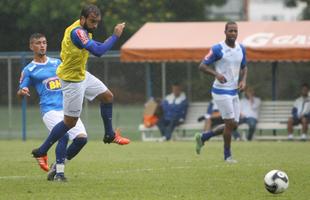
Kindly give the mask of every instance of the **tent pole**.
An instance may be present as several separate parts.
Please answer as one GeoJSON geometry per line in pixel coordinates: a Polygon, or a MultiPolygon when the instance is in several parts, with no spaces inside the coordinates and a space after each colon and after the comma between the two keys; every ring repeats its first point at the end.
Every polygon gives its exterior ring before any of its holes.
{"type": "Polygon", "coordinates": [[[162,62],[161,65],[162,81],[162,98],[164,99],[166,95],[166,63],[164,62],[162,62]]]}
{"type": "MultiPolygon", "coordinates": [[[[276,93],[277,93],[276,89],[277,87],[276,82],[277,74],[277,70],[278,62],[276,61],[274,62],[272,62],[272,101],[276,101],[277,97],[276,93]]],[[[277,135],[276,130],[273,130],[273,135],[275,136],[277,135]]]]}
{"type": "Polygon", "coordinates": [[[191,88],[192,84],[192,78],[191,67],[191,63],[189,62],[187,62],[187,96],[189,100],[190,101],[191,101],[192,93],[192,86],[191,88]]]}
{"type": "MultiPolygon", "coordinates": [[[[22,100],[22,140],[25,141],[26,141],[27,137],[27,112],[26,114],[27,106],[27,98],[25,95],[22,100]]],[[[22,67],[26,66],[26,57],[24,53],[21,56],[21,65],[22,67]]]]}
{"type": "Polygon", "coordinates": [[[151,72],[150,63],[146,63],[145,66],[146,64],[146,72],[145,77],[146,75],[145,79],[146,77],[146,100],[147,100],[153,96],[152,91],[152,85],[151,72]]]}
{"type": "Polygon", "coordinates": [[[278,62],[276,61],[274,62],[272,62],[272,99],[274,102],[277,98],[277,94],[276,96],[277,92],[276,89],[277,87],[276,82],[277,74],[278,62]]]}
{"type": "Polygon", "coordinates": [[[8,75],[7,73],[8,79],[8,110],[8,117],[7,115],[8,123],[8,133],[10,138],[12,135],[12,88],[12,58],[10,57],[8,57],[8,66],[7,64],[8,70],[8,75]]]}

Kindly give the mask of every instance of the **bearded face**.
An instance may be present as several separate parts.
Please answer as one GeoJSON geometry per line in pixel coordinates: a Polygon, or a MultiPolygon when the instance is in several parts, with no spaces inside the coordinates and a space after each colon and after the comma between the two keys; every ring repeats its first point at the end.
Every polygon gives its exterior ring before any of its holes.
{"type": "Polygon", "coordinates": [[[236,24],[231,24],[227,25],[227,27],[225,31],[226,38],[226,42],[230,45],[234,46],[236,40],[238,35],[238,28],[236,24]]]}
{"type": "Polygon", "coordinates": [[[93,33],[95,29],[97,29],[99,23],[101,19],[101,16],[99,15],[95,15],[94,13],[90,13],[88,17],[86,17],[86,18],[82,16],[81,19],[81,26],[85,29],[90,33],[93,33]]]}

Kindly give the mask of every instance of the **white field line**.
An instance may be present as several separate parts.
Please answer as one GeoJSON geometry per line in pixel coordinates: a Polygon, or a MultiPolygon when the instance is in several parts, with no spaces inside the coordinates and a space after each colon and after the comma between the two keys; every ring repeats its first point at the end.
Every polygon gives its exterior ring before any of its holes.
{"type": "Polygon", "coordinates": [[[0,180],[3,179],[23,179],[28,177],[26,176],[0,176],[0,180]]]}
{"type": "MultiPolygon", "coordinates": [[[[135,173],[144,172],[161,171],[173,169],[190,169],[193,167],[179,166],[178,167],[174,167],[160,168],[145,168],[137,169],[119,170],[115,170],[108,173],[112,173],[117,174],[124,173],[135,173]]],[[[0,180],[15,179],[21,179],[34,178],[43,177],[41,176],[0,176],[0,180]]],[[[85,173],[78,173],[81,175],[87,174],[85,173]]]]}
{"type": "Polygon", "coordinates": [[[110,172],[113,173],[118,173],[116,174],[123,173],[127,173],[144,172],[161,171],[163,171],[173,169],[191,169],[194,167],[184,166],[178,166],[176,167],[157,168],[147,168],[135,169],[121,170],[117,170],[110,172]]]}
{"type": "MultiPolygon", "coordinates": [[[[180,170],[189,169],[206,168],[202,166],[192,167],[194,166],[178,166],[174,167],[170,167],[152,168],[140,168],[134,169],[116,170],[104,172],[102,175],[108,173],[120,174],[125,173],[131,173],[150,172],[160,171],[173,170],[180,170]]],[[[29,176],[23,175],[25,176],[0,176],[0,180],[13,179],[24,179],[31,178],[29,179],[36,178],[41,178],[42,176],[43,175],[29,176]]],[[[206,167],[208,168],[217,168],[221,167],[238,165],[241,163],[231,164],[223,163],[223,165],[214,165],[206,167]]],[[[269,166],[265,164],[258,164],[260,165],[254,164],[243,164],[243,166],[251,167],[256,166],[256,167],[261,166],[259,167],[265,166],[269,166]]],[[[87,175],[87,173],[83,172],[82,173],[78,173],[76,174],[83,175],[87,175]]],[[[99,175],[100,175],[100,173],[96,174],[99,175]]]]}

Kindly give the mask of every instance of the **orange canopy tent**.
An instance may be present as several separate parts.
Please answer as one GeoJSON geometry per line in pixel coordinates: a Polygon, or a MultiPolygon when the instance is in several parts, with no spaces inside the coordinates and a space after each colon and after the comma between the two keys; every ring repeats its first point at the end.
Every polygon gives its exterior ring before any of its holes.
{"type": "MultiPolygon", "coordinates": [[[[171,23],[147,23],[130,38],[121,48],[121,61],[126,62],[182,62],[186,61],[191,62],[200,62],[213,45],[225,39],[224,30],[225,22],[179,22],[171,23]]],[[[297,22],[238,22],[239,31],[238,42],[244,44],[247,50],[247,60],[252,61],[310,61],[310,21],[299,21],[297,22]]]]}

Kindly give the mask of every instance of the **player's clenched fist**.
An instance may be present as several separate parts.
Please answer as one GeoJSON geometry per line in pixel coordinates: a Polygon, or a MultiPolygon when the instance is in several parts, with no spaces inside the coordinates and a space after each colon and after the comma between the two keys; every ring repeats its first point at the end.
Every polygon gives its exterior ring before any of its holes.
{"type": "Polygon", "coordinates": [[[119,37],[121,36],[125,27],[125,22],[119,24],[117,24],[114,29],[114,34],[119,37]]]}
{"type": "Polygon", "coordinates": [[[25,88],[20,89],[17,94],[20,96],[30,96],[29,89],[27,87],[23,87],[25,88]]]}

